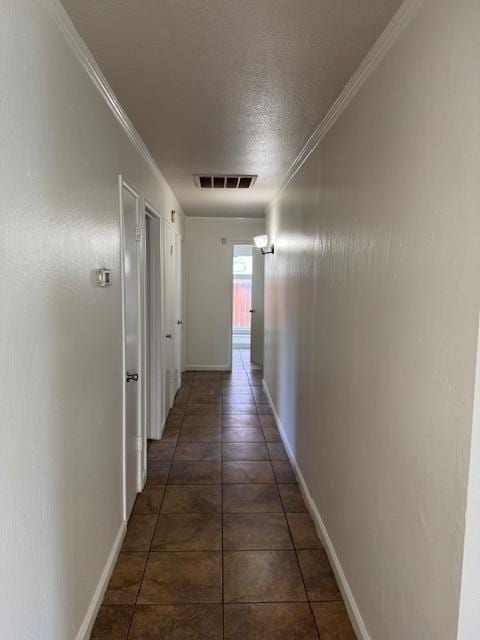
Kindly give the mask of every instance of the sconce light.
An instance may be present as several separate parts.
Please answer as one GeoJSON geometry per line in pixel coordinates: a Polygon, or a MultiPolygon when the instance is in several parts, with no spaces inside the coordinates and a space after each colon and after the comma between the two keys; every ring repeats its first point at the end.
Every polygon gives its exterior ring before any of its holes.
{"type": "Polygon", "coordinates": [[[267,251],[268,243],[268,237],[265,233],[264,235],[260,235],[253,238],[256,247],[260,249],[263,255],[268,254],[274,254],[274,247],[272,243],[267,251]]]}

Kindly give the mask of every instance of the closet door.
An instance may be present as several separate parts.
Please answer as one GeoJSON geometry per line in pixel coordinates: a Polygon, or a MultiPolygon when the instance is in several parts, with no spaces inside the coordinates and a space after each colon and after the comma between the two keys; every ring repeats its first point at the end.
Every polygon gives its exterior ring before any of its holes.
{"type": "Polygon", "coordinates": [[[174,341],[175,373],[175,393],[181,386],[182,367],[183,357],[183,292],[182,287],[183,277],[182,262],[183,264],[182,251],[182,238],[177,234],[175,234],[174,255],[174,268],[175,266],[174,281],[175,309],[175,337],[174,341]]]}
{"type": "Polygon", "coordinates": [[[165,241],[164,254],[165,266],[164,271],[165,277],[164,326],[164,345],[165,397],[166,401],[165,403],[167,412],[172,407],[176,391],[175,372],[175,338],[176,316],[175,301],[176,297],[175,292],[175,233],[169,226],[165,226],[165,241]]]}

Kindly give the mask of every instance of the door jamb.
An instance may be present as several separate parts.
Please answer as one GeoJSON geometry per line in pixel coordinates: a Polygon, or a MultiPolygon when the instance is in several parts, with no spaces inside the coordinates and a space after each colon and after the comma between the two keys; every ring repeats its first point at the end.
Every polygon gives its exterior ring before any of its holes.
{"type": "Polygon", "coordinates": [[[239,240],[241,241],[230,240],[230,263],[229,261],[230,276],[229,300],[230,304],[229,325],[229,331],[228,346],[229,350],[228,363],[229,370],[232,370],[233,342],[233,278],[234,280],[233,270],[234,245],[240,245],[255,246],[253,241],[239,240]]]}
{"type": "MultiPolygon", "coordinates": [[[[140,194],[124,180],[122,174],[118,174],[120,237],[120,265],[122,336],[122,377],[121,381],[122,387],[122,467],[123,521],[127,523],[127,497],[126,478],[127,474],[126,463],[126,390],[125,386],[126,374],[126,299],[124,267],[125,263],[125,243],[123,201],[123,188],[127,189],[137,199],[136,212],[136,226],[138,226],[139,216],[140,194]]],[[[139,402],[137,404],[137,429],[142,423],[142,402],[143,376],[141,356],[142,333],[140,315],[141,311],[140,298],[141,291],[140,286],[140,252],[137,250],[137,289],[139,297],[138,312],[138,347],[139,379],[140,385],[138,391],[139,402]]],[[[138,477],[141,473],[141,464],[137,470],[137,489],[139,484],[138,477]]]]}
{"type": "MultiPolygon", "coordinates": [[[[160,440],[166,419],[164,401],[164,376],[163,365],[164,361],[163,342],[162,338],[164,330],[164,317],[163,319],[164,305],[163,259],[164,217],[144,198],[144,214],[156,220],[159,226],[160,235],[158,248],[160,253],[159,259],[160,265],[160,272],[156,275],[160,285],[159,289],[155,289],[155,296],[151,298],[150,303],[154,308],[160,308],[160,314],[155,327],[156,337],[159,345],[159,349],[155,349],[154,358],[150,352],[150,362],[157,371],[159,376],[160,398],[156,398],[156,415],[152,414],[150,407],[150,415],[160,427],[157,435],[160,440]]],[[[144,300],[143,304],[144,314],[143,324],[145,337],[143,347],[144,358],[146,363],[146,345],[147,341],[146,330],[147,315],[146,300],[146,232],[142,245],[144,253],[143,263],[145,268],[144,285],[144,300]]],[[[143,440],[146,453],[147,437],[146,412],[143,426],[143,440]]],[[[146,384],[142,400],[146,403],[146,384]]],[[[150,392],[152,393],[153,386],[150,379],[150,392]]],[[[150,371],[145,371],[145,375],[150,375],[150,371]]],[[[155,396],[158,390],[159,389],[155,389],[155,396]]]]}

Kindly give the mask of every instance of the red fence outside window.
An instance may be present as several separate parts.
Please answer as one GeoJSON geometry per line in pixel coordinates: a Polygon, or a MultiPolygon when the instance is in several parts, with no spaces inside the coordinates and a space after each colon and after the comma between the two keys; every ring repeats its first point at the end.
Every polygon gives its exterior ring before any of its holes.
{"type": "Polygon", "coordinates": [[[243,279],[235,277],[233,284],[233,327],[237,329],[250,329],[250,320],[251,298],[251,279],[243,279]]]}

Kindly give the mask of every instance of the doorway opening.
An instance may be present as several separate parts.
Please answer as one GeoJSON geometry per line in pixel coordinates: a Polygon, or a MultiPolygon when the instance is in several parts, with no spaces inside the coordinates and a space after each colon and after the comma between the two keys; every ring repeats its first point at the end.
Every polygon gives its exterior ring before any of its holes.
{"type": "Polygon", "coordinates": [[[263,263],[257,255],[258,251],[254,245],[246,243],[233,243],[232,278],[232,324],[231,329],[232,363],[241,362],[245,365],[253,364],[261,366],[263,362],[263,263]]]}
{"type": "Polygon", "coordinates": [[[248,357],[250,357],[251,338],[251,323],[252,279],[252,246],[245,244],[238,244],[233,246],[233,268],[232,323],[232,350],[243,350],[248,353],[248,357]]]}

